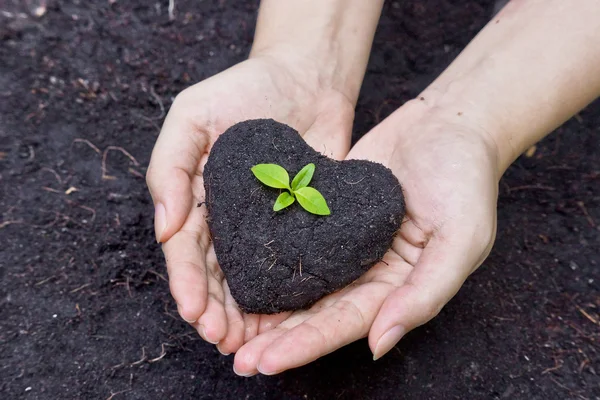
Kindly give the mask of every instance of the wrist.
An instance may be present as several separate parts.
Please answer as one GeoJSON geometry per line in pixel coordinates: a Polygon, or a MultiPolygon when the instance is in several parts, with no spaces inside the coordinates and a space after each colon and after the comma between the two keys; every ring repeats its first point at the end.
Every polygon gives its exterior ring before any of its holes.
{"type": "Polygon", "coordinates": [[[523,144],[513,142],[512,137],[505,128],[501,116],[497,115],[497,110],[489,109],[484,101],[472,101],[467,93],[460,88],[460,84],[449,85],[448,90],[443,90],[433,87],[428,88],[418,96],[416,101],[423,103],[428,110],[429,118],[445,120],[448,124],[460,126],[471,134],[476,135],[481,139],[482,144],[486,146],[490,154],[495,160],[497,173],[499,179],[513,161],[526,149],[519,148],[523,144]]]}
{"type": "Polygon", "coordinates": [[[255,36],[250,58],[266,57],[285,62],[294,70],[305,69],[318,85],[320,89],[340,91],[354,106],[356,104],[368,60],[375,31],[384,0],[375,0],[366,2],[362,0],[333,0],[325,2],[318,0],[305,0],[301,2],[283,2],[279,0],[262,0],[258,18],[255,36]]]}
{"type": "Polygon", "coordinates": [[[313,52],[304,54],[291,50],[286,46],[265,46],[258,48],[254,46],[248,59],[261,59],[285,71],[294,80],[310,91],[315,97],[325,92],[334,91],[344,96],[354,107],[357,101],[363,76],[358,77],[342,72],[341,62],[330,56],[315,49],[313,52]]]}

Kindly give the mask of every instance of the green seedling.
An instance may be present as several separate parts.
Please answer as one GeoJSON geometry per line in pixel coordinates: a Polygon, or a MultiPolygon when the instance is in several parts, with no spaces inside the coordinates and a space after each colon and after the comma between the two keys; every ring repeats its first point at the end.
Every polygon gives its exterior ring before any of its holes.
{"type": "Polygon", "coordinates": [[[309,163],[301,169],[292,181],[290,186],[288,172],[282,167],[276,164],[258,164],[252,167],[251,170],[257,179],[269,187],[285,190],[279,196],[275,202],[273,208],[274,211],[279,211],[293,204],[297,200],[304,209],[309,212],[318,215],[330,215],[330,211],[326,201],[319,191],[313,188],[308,186],[315,172],[315,164],[309,163]]]}

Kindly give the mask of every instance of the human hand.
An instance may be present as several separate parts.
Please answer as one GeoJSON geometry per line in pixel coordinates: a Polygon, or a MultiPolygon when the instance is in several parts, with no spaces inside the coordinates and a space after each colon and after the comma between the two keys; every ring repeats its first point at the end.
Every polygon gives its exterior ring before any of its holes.
{"type": "Polygon", "coordinates": [[[258,372],[269,375],[306,364],[345,345],[368,335],[370,347],[376,359],[386,353],[410,330],[431,320],[457,292],[465,280],[487,257],[495,239],[497,190],[499,177],[496,145],[464,115],[435,116],[424,102],[416,100],[406,104],[370,132],[352,148],[347,158],[366,159],[384,164],[391,169],[403,185],[406,201],[406,218],[389,251],[380,262],[353,284],[324,298],[308,310],[294,312],[275,328],[260,334],[240,348],[236,355],[234,367],[238,374],[248,376],[258,372]]]}
{"type": "Polygon", "coordinates": [[[169,275],[170,290],[177,303],[180,315],[195,328],[204,339],[212,343],[219,343],[220,352],[227,353],[234,351],[258,332],[259,328],[275,325],[287,314],[272,316],[243,315],[232,298],[217,262],[205,218],[206,208],[195,206],[204,201],[203,168],[212,145],[219,135],[235,123],[248,119],[271,118],[294,127],[313,148],[334,158],[344,158],[349,148],[354,106],[345,95],[329,87],[319,74],[318,70],[302,60],[270,56],[259,56],[243,62],[182,92],[172,105],[155,146],[147,174],[147,181],[155,206],[155,228],[157,241],[162,243],[169,275]]]}

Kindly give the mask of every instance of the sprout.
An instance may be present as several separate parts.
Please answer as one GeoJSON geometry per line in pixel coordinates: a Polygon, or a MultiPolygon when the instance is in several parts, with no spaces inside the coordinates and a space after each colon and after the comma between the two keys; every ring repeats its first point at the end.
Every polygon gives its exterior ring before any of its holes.
{"type": "Polygon", "coordinates": [[[251,170],[257,179],[267,186],[279,189],[284,189],[275,202],[273,208],[274,211],[279,211],[293,204],[297,200],[300,205],[308,212],[318,215],[330,215],[330,211],[326,201],[319,191],[313,188],[308,186],[315,172],[315,164],[309,163],[301,169],[292,181],[290,187],[288,172],[282,167],[276,164],[258,164],[251,168],[251,170]]]}

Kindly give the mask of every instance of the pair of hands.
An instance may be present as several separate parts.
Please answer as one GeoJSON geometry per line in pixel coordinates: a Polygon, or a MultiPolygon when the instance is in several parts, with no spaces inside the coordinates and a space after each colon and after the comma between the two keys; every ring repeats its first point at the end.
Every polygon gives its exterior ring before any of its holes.
{"type": "Polygon", "coordinates": [[[456,114],[440,113],[427,99],[408,102],[369,132],[350,150],[354,104],[339,91],[322,86],[307,66],[270,57],[256,57],[243,62],[182,92],[176,99],[167,117],[153,152],[147,175],[148,185],[155,204],[155,224],[157,240],[163,244],[172,292],[182,318],[191,324],[205,340],[216,345],[222,354],[235,353],[234,369],[238,375],[272,374],[303,365],[367,335],[375,360],[389,351],[405,333],[433,318],[456,293],[464,281],[483,261],[491,249],[495,235],[498,174],[496,149],[493,142],[464,118],[456,114]],[[231,296],[225,279],[218,265],[206,222],[206,207],[196,207],[204,198],[202,171],[212,145],[221,133],[237,122],[257,118],[271,118],[294,127],[313,148],[335,159],[365,159],[381,163],[391,169],[403,185],[407,210],[406,220],[384,259],[353,284],[322,299],[309,309],[272,315],[252,315],[242,313],[231,296]]]}

